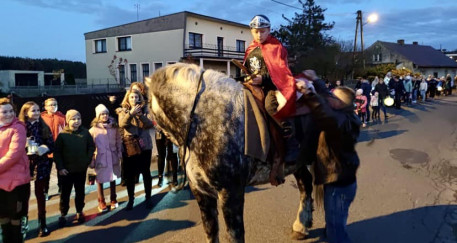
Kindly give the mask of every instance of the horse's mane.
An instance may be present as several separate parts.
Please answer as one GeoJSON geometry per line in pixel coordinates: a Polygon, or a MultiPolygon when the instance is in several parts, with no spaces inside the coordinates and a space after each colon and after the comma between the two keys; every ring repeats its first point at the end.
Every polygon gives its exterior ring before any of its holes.
{"type": "MultiPolygon", "coordinates": [[[[203,69],[194,64],[176,63],[162,68],[156,71],[146,83],[149,88],[151,96],[149,100],[156,102],[154,106],[156,109],[155,115],[160,126],[164,129],[175,135],[179,134],[177,139],[182,140],[184,124],[189,124],[188,120],[191,108],[197,93],[197,86],[203,69]]],[[[229,120],[243,120],[244,114],[242,85],[238,83],[223,73],[213,70],[206,70],[204,73],[204,80],[199,90],[199,99],[195,113],[202,118],[201,122],[209,123],[204,125],[205,129],[212,125],[220,124],[229,120]]]]}
{"type": "MultiPolygon", "coordinates": [[[[196,92],[196,86],[198,82],[203,69],[198,66],[194,64],[178,63],[174,63],[176,64],[169,65],[160,69],[154,73],[153,78],[154,82],[147,81],[148,87],[155,86],[157,87],[151,89],[158,91],[167,83],[171,83],[176,88],[191,89],[196,92]],[[154,78],[154,76],[162,76],[159,78],[154,78]]],[[[241,90],[241,86],[232,79],[223,73],[213,70],[209,69],[205,71],[205,81],[208,87],[217,86],[222,92],[227,89],[234,91],[234,89],[241,90]],[[219,88],[223,87],[223,89],[219,88]]]]}

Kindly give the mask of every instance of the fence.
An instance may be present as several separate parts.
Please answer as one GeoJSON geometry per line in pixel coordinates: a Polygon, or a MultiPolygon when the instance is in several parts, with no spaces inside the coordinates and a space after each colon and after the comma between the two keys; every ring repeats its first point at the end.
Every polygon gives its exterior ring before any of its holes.
{"type": "Polygon", "coordinates": [[[9,93],[14,93],[22,97],[48,96],[64,95],[81,94],[89,94],[104,93],[117,92],[125,90],[126,86],[114,83],[98,84],[91,83],[93,84],[60,85],[38,86],[18,86],[9,88],[9,93]]]}

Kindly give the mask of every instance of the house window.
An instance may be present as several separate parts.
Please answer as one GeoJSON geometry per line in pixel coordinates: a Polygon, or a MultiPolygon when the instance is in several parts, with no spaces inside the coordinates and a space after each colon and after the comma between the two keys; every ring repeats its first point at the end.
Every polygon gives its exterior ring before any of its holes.
{"type": "Polygon", "coordinates": [[[244,54],[245,50],[245,41],[241,40],[236,40],[236,51],[239,52],[243,52],[244,54]]]}
{"type": "Polygon", "coordinates": [[[202,34],[195,33],[189,32],[189,48],[202,48],[202,34]]]}
{"type": "Polygon", "coordinates": [[[131,49],[131,37],[119,37],[118,40],[118,51],[130,51],[131,49]]]}
{"type": "Polygon", "coordinates": [[[143,82],[145,78],[149,76],[149,64],[142,64],[142,68],[143,80],[143,82]]]}
{"type": "Polygon", "coordinates": [[[95,53],[105,53],[107,52],[106,47],[106,39],[102,39],[100,40],[95,40],[95,53]]]}
{"type": "Polygon", "coordinates": [[[130,64],[130,78],[131,82],[136,82],[137,80],[137,65],[135,64],[130,64]]]}
{"type": "Polygon", "coordinates": [[[161,68],[162,67],[162,63],[161,62],[159,63],[154,63],[154,70],[157,70],[161,68]]]}
{"type": "Polygon", "coordinates": [[[376,56],[377,55],[373,54],[373,59],[372,57],[374,63],[375,61],[376,63],[376,56]]]}
{"type": "Polygon", "coordinates": [[[123,65],[119,65],[119,78],[120,84],[121,86],[125,86],[126,82],[125,81],[126,76],[125,78],[125,66],[123,65]]]}

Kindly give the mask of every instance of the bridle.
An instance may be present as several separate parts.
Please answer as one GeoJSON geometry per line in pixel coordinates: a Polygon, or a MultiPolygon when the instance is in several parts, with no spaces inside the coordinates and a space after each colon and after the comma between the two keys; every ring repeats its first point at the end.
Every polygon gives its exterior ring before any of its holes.
{"type": "Polygon", "coordinates": [[[190,143],[190,139],[189,135],[193,120],[195,112],[196,107],[199,100],[199,95],[201,91],[201,88],[203,80],[203,76],[206,70],[202,70],[204,71],[201,71],[194,100],[191,111],[190,112],[189,119],[189,123],[187,126],[186,131],[186,135],[184,140],[184,144],[182,145],[182,149],[180,149],[180,157],[183,162],[184,160],[183,170],[184,168],[184,183],[185,181],[187,176],[186,169],[186,155],[187,149],[190,143]]]}

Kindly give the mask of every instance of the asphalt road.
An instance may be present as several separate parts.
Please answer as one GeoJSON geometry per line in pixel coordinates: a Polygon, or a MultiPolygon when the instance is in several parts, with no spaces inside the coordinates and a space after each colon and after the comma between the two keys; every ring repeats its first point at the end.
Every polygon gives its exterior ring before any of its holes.
{"type": "MultiPolygon", "coordinates": [[[[457,242],[457,139],[456,135],[457,123],[457,96],[441,98],[432,102],[405,107],[399,111],[391,109],[388,123],[375,124],[363,129],[357,149],[361,160],[361,166],[358,173],[358,189],[356,198],[350,209],[348,224],[348,230],[353,242],[457,242]]],[[[144,201],[143,187],[138,183],[136,204],[133,211],[127,212],[121,208],[127,203],[122,203],[119,209],[103,214],[98,214],[96,192],[87,193],[85,210],[88,220],[84,225],[73,224],[61,229],[57,228],[59,196],[53,196],[47,205],[48,221],[53,232],[47,238],[36,238],[36,199],[31,200],[30,208],[31,228],[27,242],[184,242],[204,242],[205,238],[197,204],[188,190],[173,192],[166,186],[159,188],[154,186],[153,199],[156,205],[152,210],[147,210],[142,202],[144,201]]],[[[246,242],[293,242],[290,238],[292,224],[295,218],[298,207],[299,194],[293,176],[288,176],[285,184],[278,187],[267,185],[247,188],[245,207],[245,218],[246,242]]],[[[306,242],[324,242],[320,237],[324,225],[323,210],[317,209],[314,214],[314,226],[306,242]]],[[[219,214],[221,242],[227,242],[223,217],[219,214]]],[[[125,202],[127,198],[126,188],[118,186],[118,197],[121,202],[125,202]]],[[[73,201],[69,214],[74,213],[73,201]]]]}

